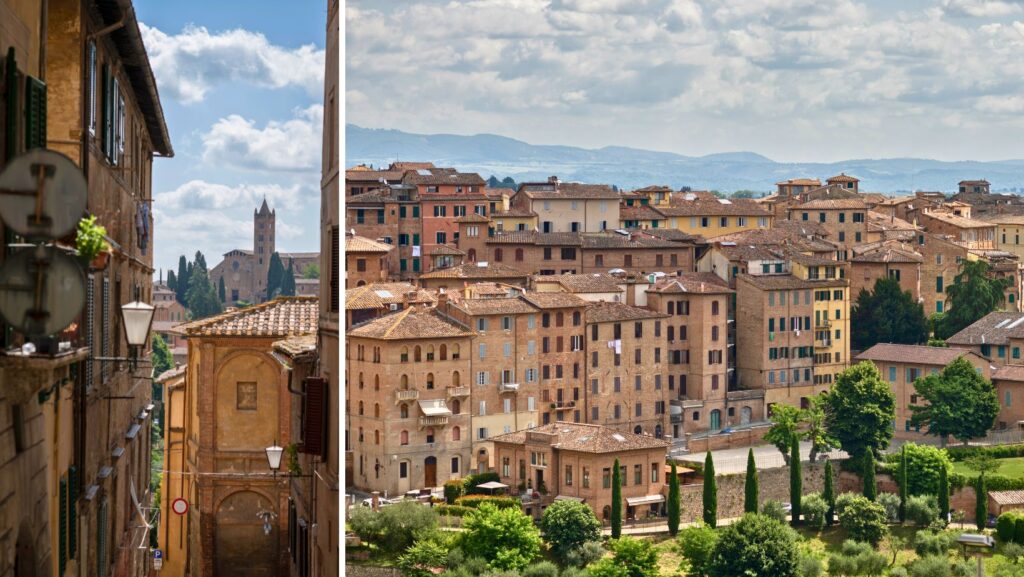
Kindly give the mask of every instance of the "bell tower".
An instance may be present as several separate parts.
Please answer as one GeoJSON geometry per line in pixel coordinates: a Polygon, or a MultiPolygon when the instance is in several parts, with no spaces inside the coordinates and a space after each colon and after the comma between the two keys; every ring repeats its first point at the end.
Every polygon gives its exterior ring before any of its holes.
{"type": "Polygon", "coordinates": [[[271,256],[275,251],[275,232],[276,210],[271,210],[265,198],[259,210],[254,210],[254,248],[253,252],[254,276],[254,293],[265,297],[266,285],[271,256]]]}

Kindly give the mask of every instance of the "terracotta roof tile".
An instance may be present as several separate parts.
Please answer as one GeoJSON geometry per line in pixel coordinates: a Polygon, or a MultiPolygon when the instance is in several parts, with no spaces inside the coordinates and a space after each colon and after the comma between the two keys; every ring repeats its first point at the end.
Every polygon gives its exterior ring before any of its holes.
{"type": "Polygon", "coordinates": [[[725,294],[734,292],[725,281],[713,273],[701,272],[691,272],[676,276],[667,276],[659,279],[646,291],[669,294],[697,293],[702,294],[725,294]]]}
{"type": "Polygon", "coordinates": [[[763,290],[808,289],[848,287],[848,282],[844,279],[834,279],[812,280],[802,279],[792,275],[759,275],[739,274],[737,279],[753,285],[763,290]]]}
{"type": "Polygon", "coordinates": [[[495,211],[491,213],[491,219],[500,218],[521,218],[536,217],[537,213],[528,209],[510,208],[509,210],[501,211],[495,211]]]}
{"type": "Polygon", "coordinates": [[[515,444],[525,444],[528,434],[550,435],[555,447],[559,450],[592,453],[614,453],[624,451],[657,449],[669,447],[667,441],[646,435],[639,435],[627,432],[620,433],[613,429],[601,425],[563,422],[558,422],[531,429],[526,429],[493,437],[489,440],[496,442],[515,444]]]}
{"type": "Polygon", "coordinates": [[[879,343],[858,355],[854,360],[861,361],[868,360],[876,362],[907,363],[944,366],[965,355],[973,355],[970,350],[955,348],[883,343],[879,343]]]}
{"type": "Polygon", "coordinates": [[[419,279],[498,279],[502,278],[509,279],[521,278],[525,279],[529,277],[529,273],[520,270],[500,263],[487,262],[485,267],[483,262],[463,264],[448,268],[434,271],[420,275],[419,279]]]}
{"type": "Polygon", "coordinates": [[[346,236],[345,243],[345,253],[386,253],[392,250],[394,246],[372,240],[368,238],[359,236],[346,236]]]}
{"type": "Polygon", "coordinates": [[[1002,380],[1009,381],[1024,382],[1024,366],[1018,365],[1005,365],[997,368],[992,375],[992,380],[1002,380]]]}
{"type": "Polygon", "coordinates": [[[963,217],[950,213],[931,211],[926,211],[921,214],[922,219],[928,218],[932,218],[958,228],[990,228],[995,226],[995,223],[963,217]]]}
{"type": "Polygon", "coordinates": [[[523,298],[536,307],[542,309],[569,308],[588,306],[588,302],[574,294],[561,292],[541,292],[529,291],[524,294],[523,298]]]}
{"type": "Polygon", "coordinates": [[[829,178],[827,180],[828,183],[838,183],[859,182],[859,179],[849,175],[845,175],[845,172],[840,174],[829,178]]]}
{"type": "Polygon", "coordinates": [[[478,173],[462,173],[450,168],[423,168],[407,171],[401,181],[406,184],[425,185],[474,185],[482,187],[487,183],[478,173]]]}
{"type": "Polygon", "coordinates": [[[663,318],[669,316],[648,309],[631,306],[623,303],[606,302],[592,303],[587,309],[586,314],[586,323],[596,323],[663,318]]]}
{"type": "Polygon", "coordinates": [[[529,198],[537,200],[578,199],[619,199],[619,193],[615,191],[607,184],[589,184],[558,181],[558,183],[521,183],[518,191],[524,193],[529,198]]]}
{"type": "Polygon", "coordinates": [[[345,310],[376,309],[386,308],[389,304],[402,303],[406,294],[415,292],[416,296],[411,302],[418,303],[432,303],[436,300],[432,293],[419,288],[412,284],[403,282],[396,282],[392,283],[374,283],[346,290],[345,299],[345,310]]]}
{"type": "Polygon", "coordinates": [[[420,339],[451,337],[466,337],[471,336],[475,333],[441,316],[433,308],[411,307],[402,311],[373,319],[355,327],[348,331],[347,336],[352,337],[360,337],[385,340],[397,340],[420,339]]]}
{"type": "Polygon", "coordinates": [[[967,346],[985,344],[996,345],[1007,344],[1010,337],[1024,336],[1024,313],[996,311],[985,316],[947,339],[947,344],[954,345],[963,345],[967,346]]]}
{"type": "Polygon", "coordinates": [[[466,254],[465,252],[455,247],[448,245],[439,245],[430,251],[430,255],[433,256],[447,255],[462,256],[466,254]]]}
{"type": "Polygon", "coordinates": [[[851,258],[851,262],[874,263],[923,263],[923,256],[915,251],[911,250],[909,245],[900,245],[889,244],[876,247],[862,252],[851,258]]]}
{"type": "Polygon", "coordinates": [[[861,199],[851,198],[846,199],[822,199],[810,200],[801,204],[792,207],[790,211],[811,210],[851,210],[866,209],[866,205],[861,199]]]}
{"type": "Polygon", "coordinates": [[[796,179],[790,179],[783,181],[777,182],[776,185],[787,185],[810,186],[821,186],[821,183],[819,179],[803,178],[798,178],[796,179]]]}
{"type": "Polygon", "coordinates": [[[454,223],[487,223],[491,220],[485,216],[474,213],[469,213],[464,216],[458,217],[454,219],[454,223]]]}
{"type": "Polygon", "coordinates": [[[689,216],[723,216],[732,215],[757,217],[762,216],[771,216],[771,212],[765,209],[758,203],[750,199],[720,199],[703,195],[698,192],[689,193],[673,193],[671,205],[657,208],[658,212],[670,217],[689,216]]]}
{"type": "Polygon", "coordinates": [[[317,296],[297,296],[295,297],[279,297],[274,300],[245,308],[223,313],[207,318],[180,325],[177,330],[190,337],[210,337],[229,336],[252,337],[284,337],[300,335],[315,334],[317,330],[319,309],[317,296]]]}
{"type": "Polygon", "coordinates": [[[664,220],[667,218],[656,209],[648,205],[642,205],[638,206],[624,206],[620,207],[620,220],[664,220]]]}
{"type": "Polygon", "coordinates": [[[612,276],[602,273],[584,274],[540,275],[534,276],[534,283],[557,283],[569,293],[595,293],[622,292],[619,282],[612,276]]]}
{"type": "Polygon", "coordinates": [[[316,352],[317,344],[317,335],[303,335],[277,341],[272,344],[274,350],[282,353],[290,357],[305,355],[316,352]]]}
{"type": "Polygon", "coordinates": [[[527,314],[536,312],[535,308],[518,297],[514,297],[458,298],[453,296],[452,305],[473,316],[527,314]]]}

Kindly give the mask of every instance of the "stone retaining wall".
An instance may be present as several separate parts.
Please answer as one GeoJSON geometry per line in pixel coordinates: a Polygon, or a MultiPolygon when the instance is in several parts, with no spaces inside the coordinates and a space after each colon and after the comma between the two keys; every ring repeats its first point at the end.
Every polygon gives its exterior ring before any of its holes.
{"type": "MultiPolygon", "coordinates": [[[[745,473],[717,476],[718,518],[729,518],[742,516],[744,512],[745,488],[745,473]]],[[[776,500],[782,502],[790,502],[790,467],[781,467],[758,471],[759,487],[759,500],[762,504],[768,500],[776,500]]],[[[703,484],[681,485],[681,521],[686,522],[700,521],[703,515],[703,484]]],[[[824,463],[812,463],[802,462],[803,494],[822,491],[824,476],[824,463]]]]}

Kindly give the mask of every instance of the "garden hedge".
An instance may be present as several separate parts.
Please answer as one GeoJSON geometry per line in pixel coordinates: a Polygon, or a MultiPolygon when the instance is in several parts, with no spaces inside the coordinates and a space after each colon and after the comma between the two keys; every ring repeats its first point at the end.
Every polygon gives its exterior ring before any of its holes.
{"type": "Polygon", "coordinates": [[[496,495],[468,495],[456,499],[455,505],[470,508],[477,508],[481,504],[486,502],[494,505],[500,509],[513,508],[520,508],[521,504],[518,498],[496,495]]]}

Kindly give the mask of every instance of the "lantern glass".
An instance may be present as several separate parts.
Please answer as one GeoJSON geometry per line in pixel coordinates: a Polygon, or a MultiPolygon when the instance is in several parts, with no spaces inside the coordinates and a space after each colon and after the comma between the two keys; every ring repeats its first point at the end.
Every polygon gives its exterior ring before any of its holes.
{"type": "Polygon", "coordinates": [[[151,305],[136,301],[122,306],[122,318],[125,330],[125,335],[127,342],[130,346],[144,347],[147,343],[155,312],[155,308],[151,305]]]}
{"type": "Polygon", "coordinates": [[[279,470],[284,449],[276,444],[273,446],[265,448],[269,466],[273,471],[279,470]]]}

